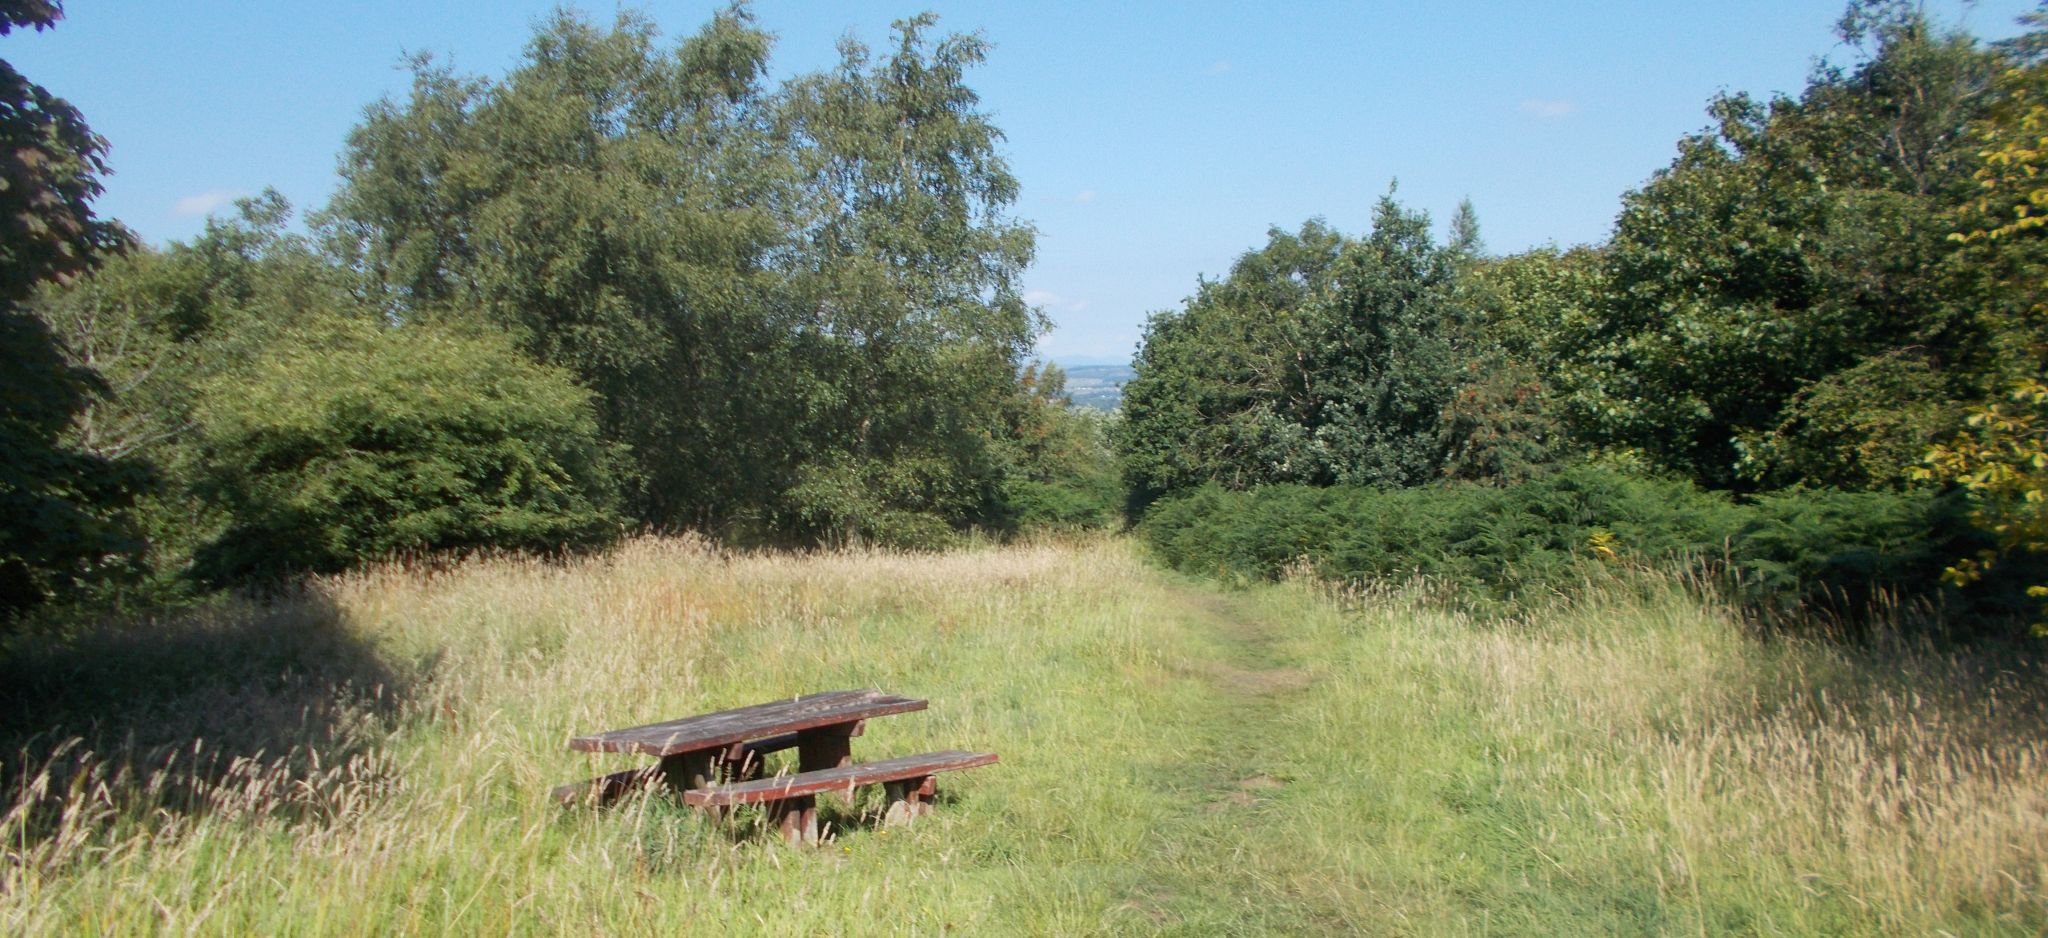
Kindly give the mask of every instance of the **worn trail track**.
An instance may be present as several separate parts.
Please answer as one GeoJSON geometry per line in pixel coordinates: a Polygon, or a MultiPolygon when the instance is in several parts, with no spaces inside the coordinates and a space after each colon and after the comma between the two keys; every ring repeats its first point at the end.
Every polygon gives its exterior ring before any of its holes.
{"type": "Polygon", "coordinates": [[[1166,748],[1176,761],[1149,768],[1150,790],[1135,795],[1161,799],[1173,813],[1152,832],[1145,879],[1120,906],[1164,934],[1265,933],[1288,934],[1347,931],[1338,914],[1314,897],[1291,894],[1283,884],[1264,880],[1235,860],[1269,842],[1272,825],[1280,822],[1274,803],[1299,782],[1274,742],[1296,731],[1294,709],[1316,689],[1311,672],[1290,647],[1291,624],[1253,594],[1224,593],[1205,583],[1176,582],[1177,614],[1196,638],[1174,665],[1179,679],[1192,685],[1194,705],[1156,715],[1155,737],[1179,742],[1166,748]]]}

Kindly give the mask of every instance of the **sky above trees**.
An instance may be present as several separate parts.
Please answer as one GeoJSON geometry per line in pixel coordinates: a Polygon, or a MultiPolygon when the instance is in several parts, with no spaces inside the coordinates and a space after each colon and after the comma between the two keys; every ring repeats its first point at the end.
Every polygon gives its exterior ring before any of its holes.
{"type": "MultiPolygon", "coordinates": [[[[1460,198],[1471,198],[1492,251],[1599,241],[1608,236],[1621,195],[1670,161],[1675,139],[1708,123],[1703,107],[1717,90],[1797,93],[1817,57],[1847,58],[1831,32],[1842,6],[1835,0],[1677,4],[1303,3],[1276,10],[1248,4],[851,3],[763,1],[753,7],[762,25],[780,36],[772,64],[777,78],[830,66],[841,35],[881,41],[893,20],[930,7],[942,32],[981,30],[994,45],[988,63],[967,78],[1008,138],[1004,148],[1023,190],[1016,212],[1039,227],[1038,259],[1024,283],[1056,324],[1039,353],[1066,363],[1127,360],[1147,312],[1177,306],[1200,274],[1216,278],[1269,228],[1320,216],[1342,232],[1362,232],[1392,179],[1402,201],[1446,223],[1460,198]]],[[[110,144],[111,177],[97,208],[155,243],[197,235],[207,214],[271,185],[303,209],[328,201],[344,136],[372,101],[405,89],[404,55],[429,52],[462,72],[498,76],[513,64],[550,2],[199,4],[167,14],[159,4],[73,0],[61,29],[0,41],[0,55],[79,107],[110,144]]],[[[2013,34],[2023,1],[1930,2],[1934,17],[1991,38],[2013,34]]],[[[694,32],[720,4],[661,3],[649,13],[670,36],[694,32]]]]}

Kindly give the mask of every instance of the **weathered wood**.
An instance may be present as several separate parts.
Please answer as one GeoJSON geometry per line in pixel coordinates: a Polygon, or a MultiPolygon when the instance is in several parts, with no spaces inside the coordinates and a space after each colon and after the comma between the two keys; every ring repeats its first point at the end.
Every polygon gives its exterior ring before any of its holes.
{"type": "Polygon", "coordinates": [[[856,724],[866,718],[926,709],[928,701],[897,696],[870,689],[829,692],[649,725],[572,738],[568,743],[571,750],[595,752],[639,752],[661,757],[720,747],[771,734],[794,732],[844,724],[856,724]]]}
{"type": "Polygon", "coordinates": [[[849,794],[860,785],[928,777],[941,772],[992,764],[998,761],[996,753],[975,753],[960,751],[945,751],[880,761],[684,791],[681,796],[686,803],[696,806],[721,806],[751,803],[766,803],[829,792],[849,794]]]}
{"type": "Polygon", "coordinates": [[[657,768],[670,789],[677,792],[708,787],[718,782],[718,760],[724,749],[701,749],[663,756],[657,768]]]}
{"type": "Polygon", "coordinates": [[[820,832],[817,820],[815,796],[805,795],[768,802],[766,809],[769,822],[775,825],[784,841],[792,845],[815,844],[820,840],[820,832]]]}
{"type": "Polygon", "coordinates": [[[906,826],[932,810],[932,800],[936,794],[936,777],[929,775],[885,783],[886,798],[882,818],[884,826],[906,826]]]}
{"type": "Polygon", "coordinates": [[[727,761],[736,763],[742,761],[749,755],[759,756],[795,748],[799,740],[799,733],[789,732],[745,742],[733,743],[728,749],[727,761]]]}
{"type": "Polygon", "coordinates": [[[742,781],[760,777],[764,755],[793,748],[798,744],[798,733],[786,733],[754,741],[734,743],[722,750],[711,751],[712,760],[708,767],[699,763],[700,754],[680,754],[664,758],[663,763],[614,773],[582,782],[558,786],[550,791],[553,800],[569,806],[580,805],[607,806],[644,787],[666,781],[673,786],[676,778],[681,778],[683,788],[694,787],[690,783],[691,776],[719,781],[742,781]],[[673,761],[678,775],[670,776],[663,768],[673,761]]]}
{"type": "Polygon", "coordinates": [[[752,741],[734,743],[727,747],[722,757],[724,779],[728,781],[744,781],[759,777],[764,769],[765,755],[797,747],[799,734],[791,732],[752,741]]]}
{"type": "Polygon", "coordinates": [[[852,764],[850,739],[861,731],[862,723],[837,724],[800,731],[797,735],[798,762],[800,771],[805,772],[844,767],[852,764]]]}
{"type": "Polygon", "coordinates": [[[658,780],[660,775],[658,766],[648,766],[614,773],[582,782],[559,786],[551,790],[551,798],[565,805],[590,804],[600,806],[611,804],[621,798],[658,780]]]}

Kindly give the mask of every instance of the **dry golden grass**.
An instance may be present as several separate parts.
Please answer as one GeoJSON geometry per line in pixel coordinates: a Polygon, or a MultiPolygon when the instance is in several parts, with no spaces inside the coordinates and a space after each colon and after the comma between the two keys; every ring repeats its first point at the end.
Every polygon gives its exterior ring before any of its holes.
{"type": "MultiPolygon", "coordinates": [[[[1355,613],[1340,629],[1355,640],[1310,639],[1347,649],[1319,678],[1321,720],[1372,722],[1388,739],[1371,745],[1408,754],[1384,767],[1402,790],[1370,801],[1412,799],[1442,813],[1417,824],[1491,872],[1488,920],[1507,933],[1568,933],[1579,912],[1609,928],[1698,933],[2036,933],[2048,919],[2048,780],[2041,772],[2048,754],[2048,693],[2037,665],[2013,660],[2014,649],[1941,650],[1893,643],[1853,647],[1780,635],[1763,641],[1739,626],[1735,613],[1671,588],[1644,600],[1599,594],[1528,621],[1483,626],[1381,597],[1340,597],[1355,613]],[[1403,764],[1430,765],[1433,779],[1400,772],[1403,764]]],[[[1361,809],[1338,798],[1333,815],[1361,809]]]]}
{"type": "Polygon", "coordinates": [[[2035,934],[2048,924],[2048,789],[2040,673],[1984,649],[1865,648],[1750,636],[1729,613],[1675,588],[1603,592],[1530,622],[1478,624],[1419,603],[1427,588],[1344,596],[1301,584],[1227,594],[1156,571],[1120,540],[980,549],[933,556],[858,551],[738,555],[689,538],[645,539],[566,565],[509,557],[330,577],[272,605],[237,604],[16,653],[0,672],[12,710],[0,751],[0,933],[408,934],[698,931],[776,934],[1502,933],[2035,934]],[[870,686],[931,698],[931,710],[873,722],[856,755],[994,747],[1004,762],[944,780],[952,800],[909,832],[866,829],[848,805],[831,816],[843,834],[822,850],[788,850],[740,825],[719,829],[659,797],[605,811],[561,810],[546,789],[636,761],[566,752],[567,736],[830,688],[870,686]]]}

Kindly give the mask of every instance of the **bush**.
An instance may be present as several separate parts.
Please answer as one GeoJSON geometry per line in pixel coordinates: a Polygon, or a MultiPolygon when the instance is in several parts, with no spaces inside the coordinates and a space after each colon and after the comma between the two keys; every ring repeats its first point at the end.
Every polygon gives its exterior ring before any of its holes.
{"type": "Polygon", "coordinates": [[[203,389],[198,493],[224,508],[230,519],[223,535],[199,551],[195,572],[212,585],[274,579],[290,573],[331,571],[394,554],[492,548],[549,550],[595,544],[619,530],[610,508],[612,455],[599,440],[589,395],[560,372],[526,360],[503,337],[416,325],[393,329],[367,320],[331,317],[271,345],[269,354],[250,369],[203,389]]]}
{"type": "Polygon", "coordinates": [[[1117,524],[1121,516],[1123,492],[1115,476],[1097,476],[1049,482],[1014,479],[1006,482],[1004,489],[1005,501],[1017,530],[1071,531],[1108,529],[1117,524]]]}
{"type": "Polygon", "coordinates": [[[1495,601],[1564,588],[1583,574],[1582,562],[1604,556],[1665,560],[1704,552],[1728,527],[1729,502],[1683,484],[1632,477],[1602,469],[1580,468],[1538,481],[1502,488],[1466,485],[1389,491],[1339,487],[1270,486],[1237,494],[1212,487],[1156,506],[1140,529],[1169,562],[1183,570],[1270,579],[1287,566],[1305,561],[1327,576],[1353,580],[1423,575],[1495,601]]]}
{"type": "MultiPolygon", "coordinates": [[[[1799,489],[1758,497],[1745,513],[1744,523],[1731,540],[1729,555],[1736,569],[1739,594],[1752,605],[1781,609],[1817,609],[1853,617],[1882,594],[1898,597],[1931,596],[1941,591],[1940,574],[1950,558],[1971,552],[1984,537],[1970,526],[1966,503],[1959,494],[1852,492],[1825,489],[1799,489]]],[[[1978,612],[1992,613],[1996,604],[1978,600],[1978,612]]]]}
{"type": "MultiPolygon", "coordinates": [[[[1683,482],[1641,477],[1604,468],[1582,467],[1512,487],[1457,486],[1389,491],[1280,485],[1236,493],[1212,486],[1154,505],[1139,529],[1165,562],[1185,572],[1239,579],[1271,579],[1304,562],[1324,577],[1353,581],[1425,576],[1472,608],[1511,612],[1536,596],[1566,594],[1607,568],[1702,564],[1726,574],[1738,597],[1756,610],[1778,613],[1821,610],[1841,617],[1861,614],[1880,594],[1900,599],[1936,599],[1953,606],[1959,597],[1938,581],[1945,558],[1968,551],[1975,537],[1958,497],[1925,490],[1902,492],[1786,491],[1741,503],[1683,482]]],[[[1956,612],[1995,618],[2018,607],[2019,592],[2009,589],[1956,612]]]]}

